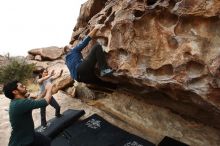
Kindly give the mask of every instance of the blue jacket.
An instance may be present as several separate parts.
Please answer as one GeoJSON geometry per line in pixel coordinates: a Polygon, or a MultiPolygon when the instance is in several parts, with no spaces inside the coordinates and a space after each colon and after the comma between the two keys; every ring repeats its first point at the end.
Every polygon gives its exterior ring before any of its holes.
{"type": "Polygon", "coordinates": [[[91,37],[87,36],[76,46],[77,47],[72,48],[72,50],[67,54],[65,59],[66,63],[67,66],[70,72],[71,77],[76,80],[77,80],[77,67],[82,63],[83,59],[82,53],[81,52],[88,44],[91,39],[91,37]]]}

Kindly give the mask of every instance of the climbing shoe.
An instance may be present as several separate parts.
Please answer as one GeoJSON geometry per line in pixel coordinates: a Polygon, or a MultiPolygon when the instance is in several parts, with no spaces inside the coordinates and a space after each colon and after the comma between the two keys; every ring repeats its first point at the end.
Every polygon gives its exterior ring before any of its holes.
{"type": "Polygon", "coordinates": [[[101,70],[100,75],[101,77],[105,76],[110,75],[113,73],[113,70],[109,68],[101,70]]]}

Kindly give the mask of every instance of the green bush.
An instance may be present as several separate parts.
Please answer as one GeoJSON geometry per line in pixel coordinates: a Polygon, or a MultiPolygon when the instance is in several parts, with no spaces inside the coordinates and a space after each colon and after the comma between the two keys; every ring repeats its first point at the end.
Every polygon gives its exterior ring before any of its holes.
{"type": "Polygon", "coordinates": [[[32,73],[35,67],[35,65],[33,64],[29,64],[24,60],[26,59],[12,58],[11,58],[7,64],[1,67],[0,74],[0,84],[3,84],[13,80],[18,80],[22,82],[24,82],[29,79],[32,78],[32,73]]]}

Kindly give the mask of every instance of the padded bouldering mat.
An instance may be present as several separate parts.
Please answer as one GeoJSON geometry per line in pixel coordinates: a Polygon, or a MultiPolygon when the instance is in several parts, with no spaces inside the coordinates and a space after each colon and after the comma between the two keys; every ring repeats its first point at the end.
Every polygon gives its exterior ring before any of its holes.
{"type": "Polygon", "coordinates": [[[190,146],[184,143],[169,137],[165,136],[161,142],[160,142],[158,146],[190,146]]]}
{"type": "MultiPolygon", "coordinates": [[[[84,110],[79,110],[69,109],[65,111],[64,111],[61,117],[58,118],[56,117],[48,121],[50,124],[46,129],[40,132],[42,134],[51,138],[53,138],[57,135],[61,133],[64,129],[71,125],[76,121],[82,116],[86,113],[85,112],[84,110]]],[[[39,128],[41,127],[39,127],[34,130],[39,131],[39,128]]]]}
{"type": "Polygon", "coordinates": [[[114,125],[113,125],[98,115],[96,114],[95,114],[84,120],[80,121],[79,121],[75,123],[66,129],[58,136],[52,141],[52,146],[58,146],[62,145],[69,146],[154,146],[156,145],[144,139],[133,134],[127,132],[114,125]]]}

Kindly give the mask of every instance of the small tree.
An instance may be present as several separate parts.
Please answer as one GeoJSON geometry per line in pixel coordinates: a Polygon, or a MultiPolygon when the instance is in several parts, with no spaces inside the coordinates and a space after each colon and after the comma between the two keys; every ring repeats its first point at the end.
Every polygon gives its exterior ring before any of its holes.
{"type": "Polygon", "coordinates": [[[18,80],[22,82],[24,82],[28,79],[32,78],[32,73],[34,69],[35,65],[33,64],[28,64],[25,60],[25,59],[14,58],[10,58],[8,63],[5,65],[1,67],[0,74],[0,84],[3,84],[13,80],[18,80]]]}

